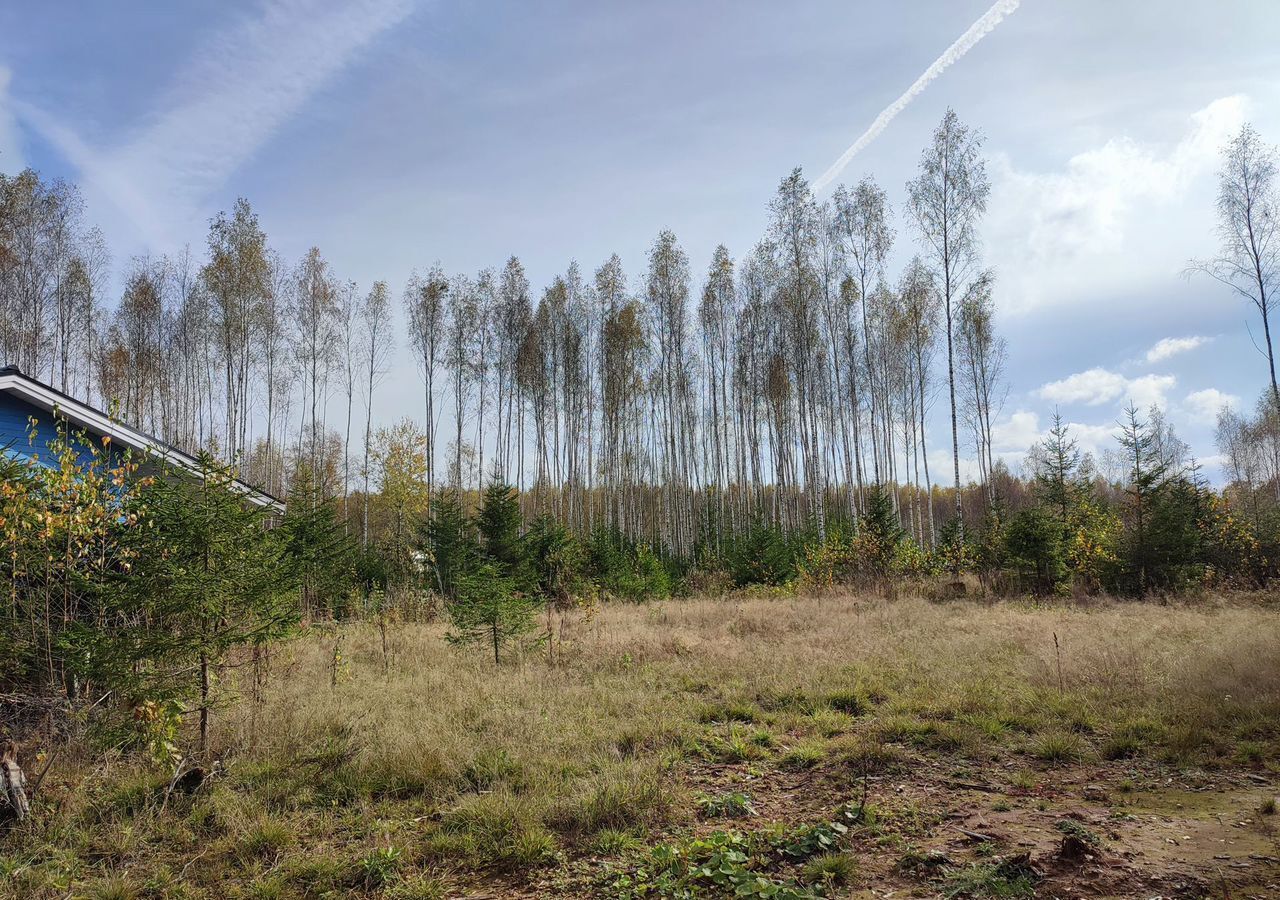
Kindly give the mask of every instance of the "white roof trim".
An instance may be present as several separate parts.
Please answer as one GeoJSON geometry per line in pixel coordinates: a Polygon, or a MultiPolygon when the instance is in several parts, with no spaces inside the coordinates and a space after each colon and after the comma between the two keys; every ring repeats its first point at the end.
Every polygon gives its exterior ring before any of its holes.
{"type": "MultiPolygon", "coordinates": [[[[21,374],[0,374],[0,392],[9,392],[33,405],[64,418],[72,424],[112,438],[112,442],[142,452],[195,474],[199,474],[199,463],[197,459],[146,434],[121,423],[91,407],[21,374]]],[[[229,486],[255,504],[280,513],[284,512],[284,503],[237,479],[230,482],[229,486]]]]}

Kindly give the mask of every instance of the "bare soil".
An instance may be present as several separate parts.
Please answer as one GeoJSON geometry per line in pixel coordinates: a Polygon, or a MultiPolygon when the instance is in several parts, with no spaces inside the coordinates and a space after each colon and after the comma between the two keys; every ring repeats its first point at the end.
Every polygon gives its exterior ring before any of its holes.
{"type": "MultiPolygon", "coordinates": [[[[867,777],[868,806],[878,811],[879,825],[851,831],[846,843],[859,868],[851,884],[831,896],[851,898],[948,896],[947,875],[969,865],[1025,857],[1036,878],[1035,896],[1050,898],[1280,898],[1280,815],[1259,812],[1265,801],[1280,789],[1272,778],[1251,771],[1177,772],[1147,763],[1113,762],[1048,766],[1012,756],[980,764],[910,754],[893,774],[867,777]],[[1099,840],[1096,846],[1072,845],[1058,823],[1076,821],[1099,840]],[[930,863],[906,869],[902,864],[909,854],[930,863]]],[[[822,821],[844,802],[861,800],[862,778],[838,765],[822,765],[801,773],[747,763],[721,764],[687,764],[679,775],[689,789],[710,794],[734,791],[747,794],[757,815],[740,820],[698,820],[666,836],[673,840],[727,828],[751,830],[777,823],[794,824],[822,821]]],[[[625,860],[573,855],[561,866],[518,884],[488,879],[461,889],[457,896],[471,898],[606,897],[613,874],[626,870],[625,860]]]]}

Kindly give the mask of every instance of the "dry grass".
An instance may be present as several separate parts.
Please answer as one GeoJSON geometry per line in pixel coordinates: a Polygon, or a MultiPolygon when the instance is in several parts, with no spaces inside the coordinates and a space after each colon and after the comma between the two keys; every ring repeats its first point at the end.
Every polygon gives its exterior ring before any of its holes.
{"type": "Polygon", "coordinates": [[[973,758],[996,752],[1026,755],[1027,765],[1048,766],[1082,758],[1146,757],[1188,766],[1276,759],[1280,744],[1280,611],[1253,600],[1168,606],[1110,603],[1081,607],[873,601],[838,595],[789,598],[729,598],[613,606],[565,621],[554,667],[538,647],[496,670],[484,654],[447,646],[441,626],[401,625],[391,631],[391,673],[384,675],[379,634],[370,626],[344,628],[345,667],[331,686],[333,635],[317,633],[278,650],[262,707],[233,704],[216,719],[216,739],[229,771],[210,792],[160,811],[156,800],[165,777],[142,769],[61,771],[39,821],[0,840],[0,890],[19,896],[257,896],[322,896],[325,891],[436,891],[450,872],[529,870],[592,848],[631,846],[634,837],[690,820],[695,803],[678,775],[686,760],[738,761],[794,771],[847,755],[849,747],[898,743],[915,751],[973,758]]]}

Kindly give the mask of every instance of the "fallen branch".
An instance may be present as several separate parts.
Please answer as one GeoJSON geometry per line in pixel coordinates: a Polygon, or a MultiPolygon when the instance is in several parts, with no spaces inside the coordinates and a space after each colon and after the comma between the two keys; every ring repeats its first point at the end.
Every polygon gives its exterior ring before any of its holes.
{"type": "Polygon", "coordinates": [[[57,749],[52,749],[49,753],[42,769],[34,781],[31,785],[28,795],[28,801],[33,800],[38,792],[46,775],[50,768],[57,754],[57,749]]]}
{"type": "Polygon", "coordinates": [[[965,829],[958,826],[952,825],[951,827],[973,841],[994,843],[998,840],[993,836],[965,829]]]}
{"type": "Polygon", "coordinates": [[[1000,794],[1005,792],[1001,788],[994,786],[965,781],[953,780],[945,780],[942,783],[949,787],[962,790],[970,790],[994,794],[1000,794]]]}

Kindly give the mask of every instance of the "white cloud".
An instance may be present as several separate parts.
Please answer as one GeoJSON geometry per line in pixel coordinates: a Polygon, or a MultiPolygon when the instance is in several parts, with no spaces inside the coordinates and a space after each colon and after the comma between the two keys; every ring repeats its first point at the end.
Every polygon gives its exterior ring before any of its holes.
{"type": "MultiPolygon", "coordinates": [[[[992,428],[993,454],[1007,465],[1012,472],[1020,472],[1028,452],[1035,443],[1045,440],[1049,431],[1048,424],[1042,426],[1039,414],[1021,408],[1001,421],[994,423],[992,428]]],[[[1104,449],[1115,448],[1118,427],[1115,423],[1100,425],[1069,422],[1065,425],[1070,439],[1074,440],[1081,453],[1090,454],[1097,458],[1104,449]]],[[[947,447],[931,445],[928,455],[931,475],[936,484],[951,484],[953,479],[953,464],[948,438],[947,447]]],[[[967,446],[962,442],[960,464],[962,482],[980,481],[981,468],[973,455],[972,436],[961,439],[971,441],[967,446]]]]}
{"type": "Polygon", "coordinates": [[[1018,451],[1025,452],[1032,444],[1041,439],[1043,433],[1040,427],[1038,415],[1034,412],[1020,410],[1011,414],[1009,418],[992,426],[992,437],[993,447],[999,451],[1018,451]]]}
{"type": "MultiPolygon", "coordinates": [[[[928,451],[929,467],[931,479],[934,484],[948,486],[954,484],[954,465],[949,433],[944,448],[940,446],[928,451]]],[[[960,476],[962,484],[978,482],[981,476],[981,468],[976,457],[972,456],[973,448],[971,443],[966,447],[962,442],[960,461],[960,476]]]]}
{"type": "Polygon", "coordinates": [[[1075,374],[1064,379],[1046,384],[1037,391],[1039,397],[1057,403],[1082,403],[1088,405],[1098,405],[1116,399],[1124,393],[1128,383],[1124,376],[1099,367],[1075,374]]]}
{"type": "Polygon", "coordinates": [[[192,56],[170,86],[156,110],[120,144],[112,148],[91,148],[55,116],[24,103],[17,110],[81,170],[87,191],[95,191],[128,216],[144,238],[156,244],[171,241],[171,230],[208,215],[200,206],[325,84],[357,58],[375,39],[411,14],[414,0],[361,0],[331,5],[312,0],[269,0],[260,13],[212,36],[192,56]]]}
{"type": "Polygon", "coordinates": [[[1153,405],[1162,408],[1167,406],[1167,392],[1176,386],[1176,378],[1171,375],[1159,375],[1149,374],[1129,381],[1125,393],[1126,399],[1131,402],[1140,410],[1146,410],[1153,405]]]}
{"type": "Polygon", "coordinates": [[[1183,405],[1187,413],[1192,419],[1202,423],[1209,424],[1216,422],[1217,416],[1224,406],[1231,409],[1235,409],[1239,407],[1241,400],[1239,396],[1223,392],[1215,388],[1209,388],[1190,393],[1184,398],[1183,405]]]}
{"type": "Polygon", "coordinates": [[[0,172],[13,173],[25,167],[17,121],[12,110],[9,95],[9,87],[11,83],[11,70],[0,64],[0,172]]]}
{"type": "Polygon", "coordinates": [[[1063,379],[1045,384],[1035,392],[1039,397],[1057,403],[1076,403],[1095,406],[1119,399],[1132,403],[1144,410],[1154,404],[1163,408],[1167,405],[1166,395],[1176,384],[1175,376],[1149,374],[1132,379],[1100,367],[1096,367],[1083,372],[1074,374],[1063,379]]]}
{"type": "Polygon", "coordinates": [[[1195,189],[1208,190],[1220,148],[1244,121],[1248,100],[1239,95],[1220,98],[1190,117],[1190,130],[1168,151],[1121,136],[1071,157],[1061,171],[1037,172],[1018,170],[1007,157],[997,155],[993,161],[993,188],[984,232],[991,259],[999,272],[1003,307],[1020,313],[1057,302],[1080,302],[1081,297],[1114,297],[1118,290],[1172,279],[1190,257],[1203,250],[1203,228],[1190,227],[1207,214],[1189,197],[1195,189]]]}
{"type": "Polygon", "coordinates": [[[1096,458],[1105,449],[1114,448],[1116,443],[1117,427],[1114,423],[1103,425],[1094,425],[1078,423],[1068,423],[1069,435],[1075,440],[1081,452],[1091,454],[1096,458]]]}
{"type": "Polygon", "coordinates": [[[1167,359],[1178,354],[1190,351],[1208,342],[1210,338],[1202,336],[1189,336],[1178,338],[1164,338],[1159,341],[1148,350],[1145,357],[1147,363],[1156,363],[1167,359]]]}
{"type": "MultiPolygon", "coordinates": [[[[993,425],[992,434],[994,449],[1003,454],[1025,454],[1032,445],[1047,438],[1049,430],[1048,424],[1042,427],[1037,413],[1020,409],[1003,421],[993,425]]],[[[1092,425],[1068,421],[1065,425],[1071,438],[1075,440],[1082,452],[1095,453],[1114,442],[1116,428],[1115,424],[1103,425],[1092,425]]]]}

